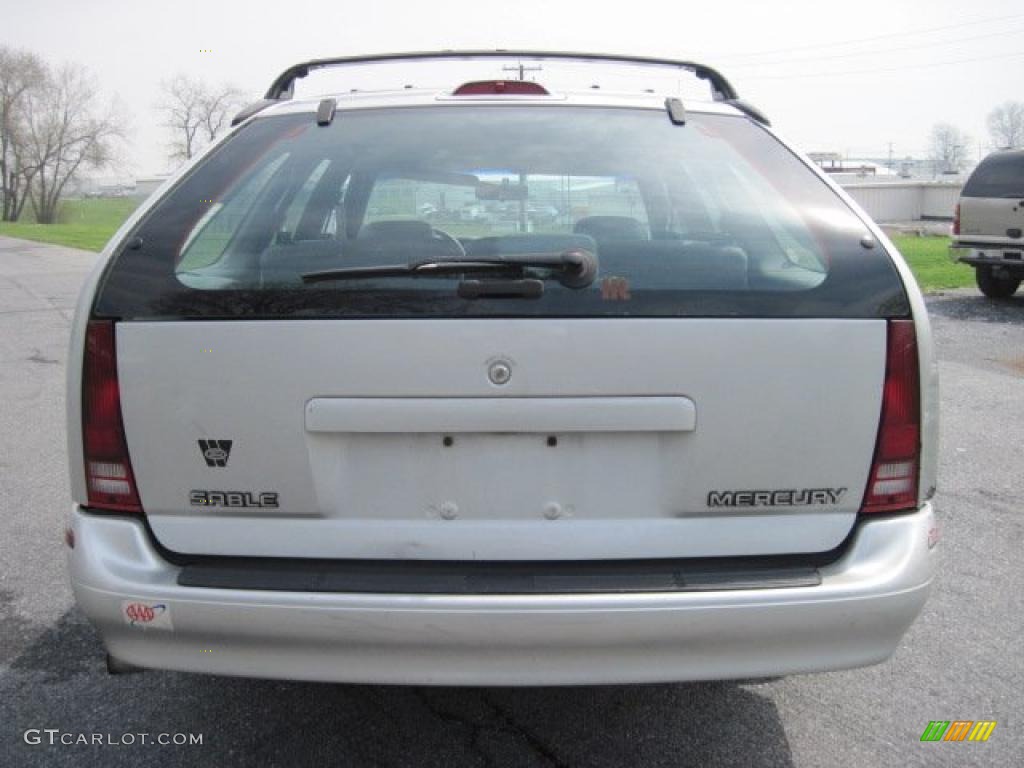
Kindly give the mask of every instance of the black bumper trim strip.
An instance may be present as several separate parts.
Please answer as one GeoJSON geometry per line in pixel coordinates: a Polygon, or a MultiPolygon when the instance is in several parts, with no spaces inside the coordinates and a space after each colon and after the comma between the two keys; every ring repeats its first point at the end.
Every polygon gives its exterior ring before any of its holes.
{"type": "Polygon", "coordinates": [[[222,562],[204,558],[205,562],[185,565],[179,573],[178,584],[185,587],[270,591],[413,594],[556,594],[699,591],[811,587],[821,584],[821,575],[813,564],[778,565],[757,563],[758,558],[736,559],[718,563],[699,560],[540,562],[358,561],[322,561],[318,560],[222,558],[222,562]]]}

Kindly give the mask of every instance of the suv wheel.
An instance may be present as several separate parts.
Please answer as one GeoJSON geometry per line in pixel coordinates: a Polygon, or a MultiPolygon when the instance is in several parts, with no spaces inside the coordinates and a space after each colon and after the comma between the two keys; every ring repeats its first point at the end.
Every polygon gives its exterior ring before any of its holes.
{"type": "Polygon", "coordinates": [[[984,295],[990,298],[1008,298],[1014,294],[1021,282],[1021,276],[996,276],[991,267],[977,267],[976,272],[976,280],[979,288],[984,295]]]}

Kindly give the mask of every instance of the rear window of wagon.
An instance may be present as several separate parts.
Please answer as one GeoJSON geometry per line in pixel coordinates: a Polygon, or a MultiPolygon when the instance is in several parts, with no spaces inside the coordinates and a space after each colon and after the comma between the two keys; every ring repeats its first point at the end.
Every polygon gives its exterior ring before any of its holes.
{"type": "Polygon", "coordinates": [[[129,237],[138,247],[119,252],[108,271],[94,307],[97,315],[124,318],[230,318],[644,316],[886,317],[910,313],[902,284],[885,250],[860,246],[866,227],[831,189],[768,132],[744,117],[690,113],[685,126],[674,125],[660,111],[541,105],[458,106],[340,111],[329,126],[317,126],[313,114],[269,115],[246,124],[156,203],[129,237]],[[542,298],[459,298],[456,277],[376,277],[306,285],[301,275],[313,271],[441,259],[563,250],[582,246],[598,255],[599,277],[583,291],[547,281],[542,298]]]}
{"type": "Polygon", "coordinates": [[[961,194],[966,197],[999,198],[1024,198],[1024,151],[1006,151],[992,154],[985,158],[970,176],[961,194]]]}

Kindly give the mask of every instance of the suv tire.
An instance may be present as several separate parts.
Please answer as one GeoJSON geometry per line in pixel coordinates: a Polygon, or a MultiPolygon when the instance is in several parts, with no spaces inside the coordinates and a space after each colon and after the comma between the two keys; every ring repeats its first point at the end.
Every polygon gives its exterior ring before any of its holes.
{"type": "Polygon", "coordinates": [[[1015,293],[1021,282],[1021,276],[1011,276],[1001,277],[994,275],[992,267],[976,267],[976,279],[978,287],[985,296],[998,299],[1009,298],[1015,293]]]}

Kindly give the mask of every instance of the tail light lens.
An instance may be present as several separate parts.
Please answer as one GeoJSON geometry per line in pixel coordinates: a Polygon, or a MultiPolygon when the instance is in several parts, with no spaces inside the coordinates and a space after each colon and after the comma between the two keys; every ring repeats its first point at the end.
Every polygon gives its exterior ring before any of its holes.
{"type": "Polygon", "coordinates": [[[917,507],[920,446],[920,408],[918,358],[914,324],[912,320],[892,320],[888,322],[887,355],[880,424],[874,458],[861,512],[872,513],[902,510],[917,507]]]}
{"type": "Polygon", "coordinates": [[[961,208],[959,203],[955,206],[954,215],[952,230],[952,234],[956,235],[960,235],[960,216],[961,208]]]}
{"type": "Polygon", "coordinates": [[[89,321],[86,332],[82,390],[82,422],[84,457],[89,507],[96,509],[140,513],[142,509],[133,474],[124,435],[120,404],[113,321],[89,321]]]}

